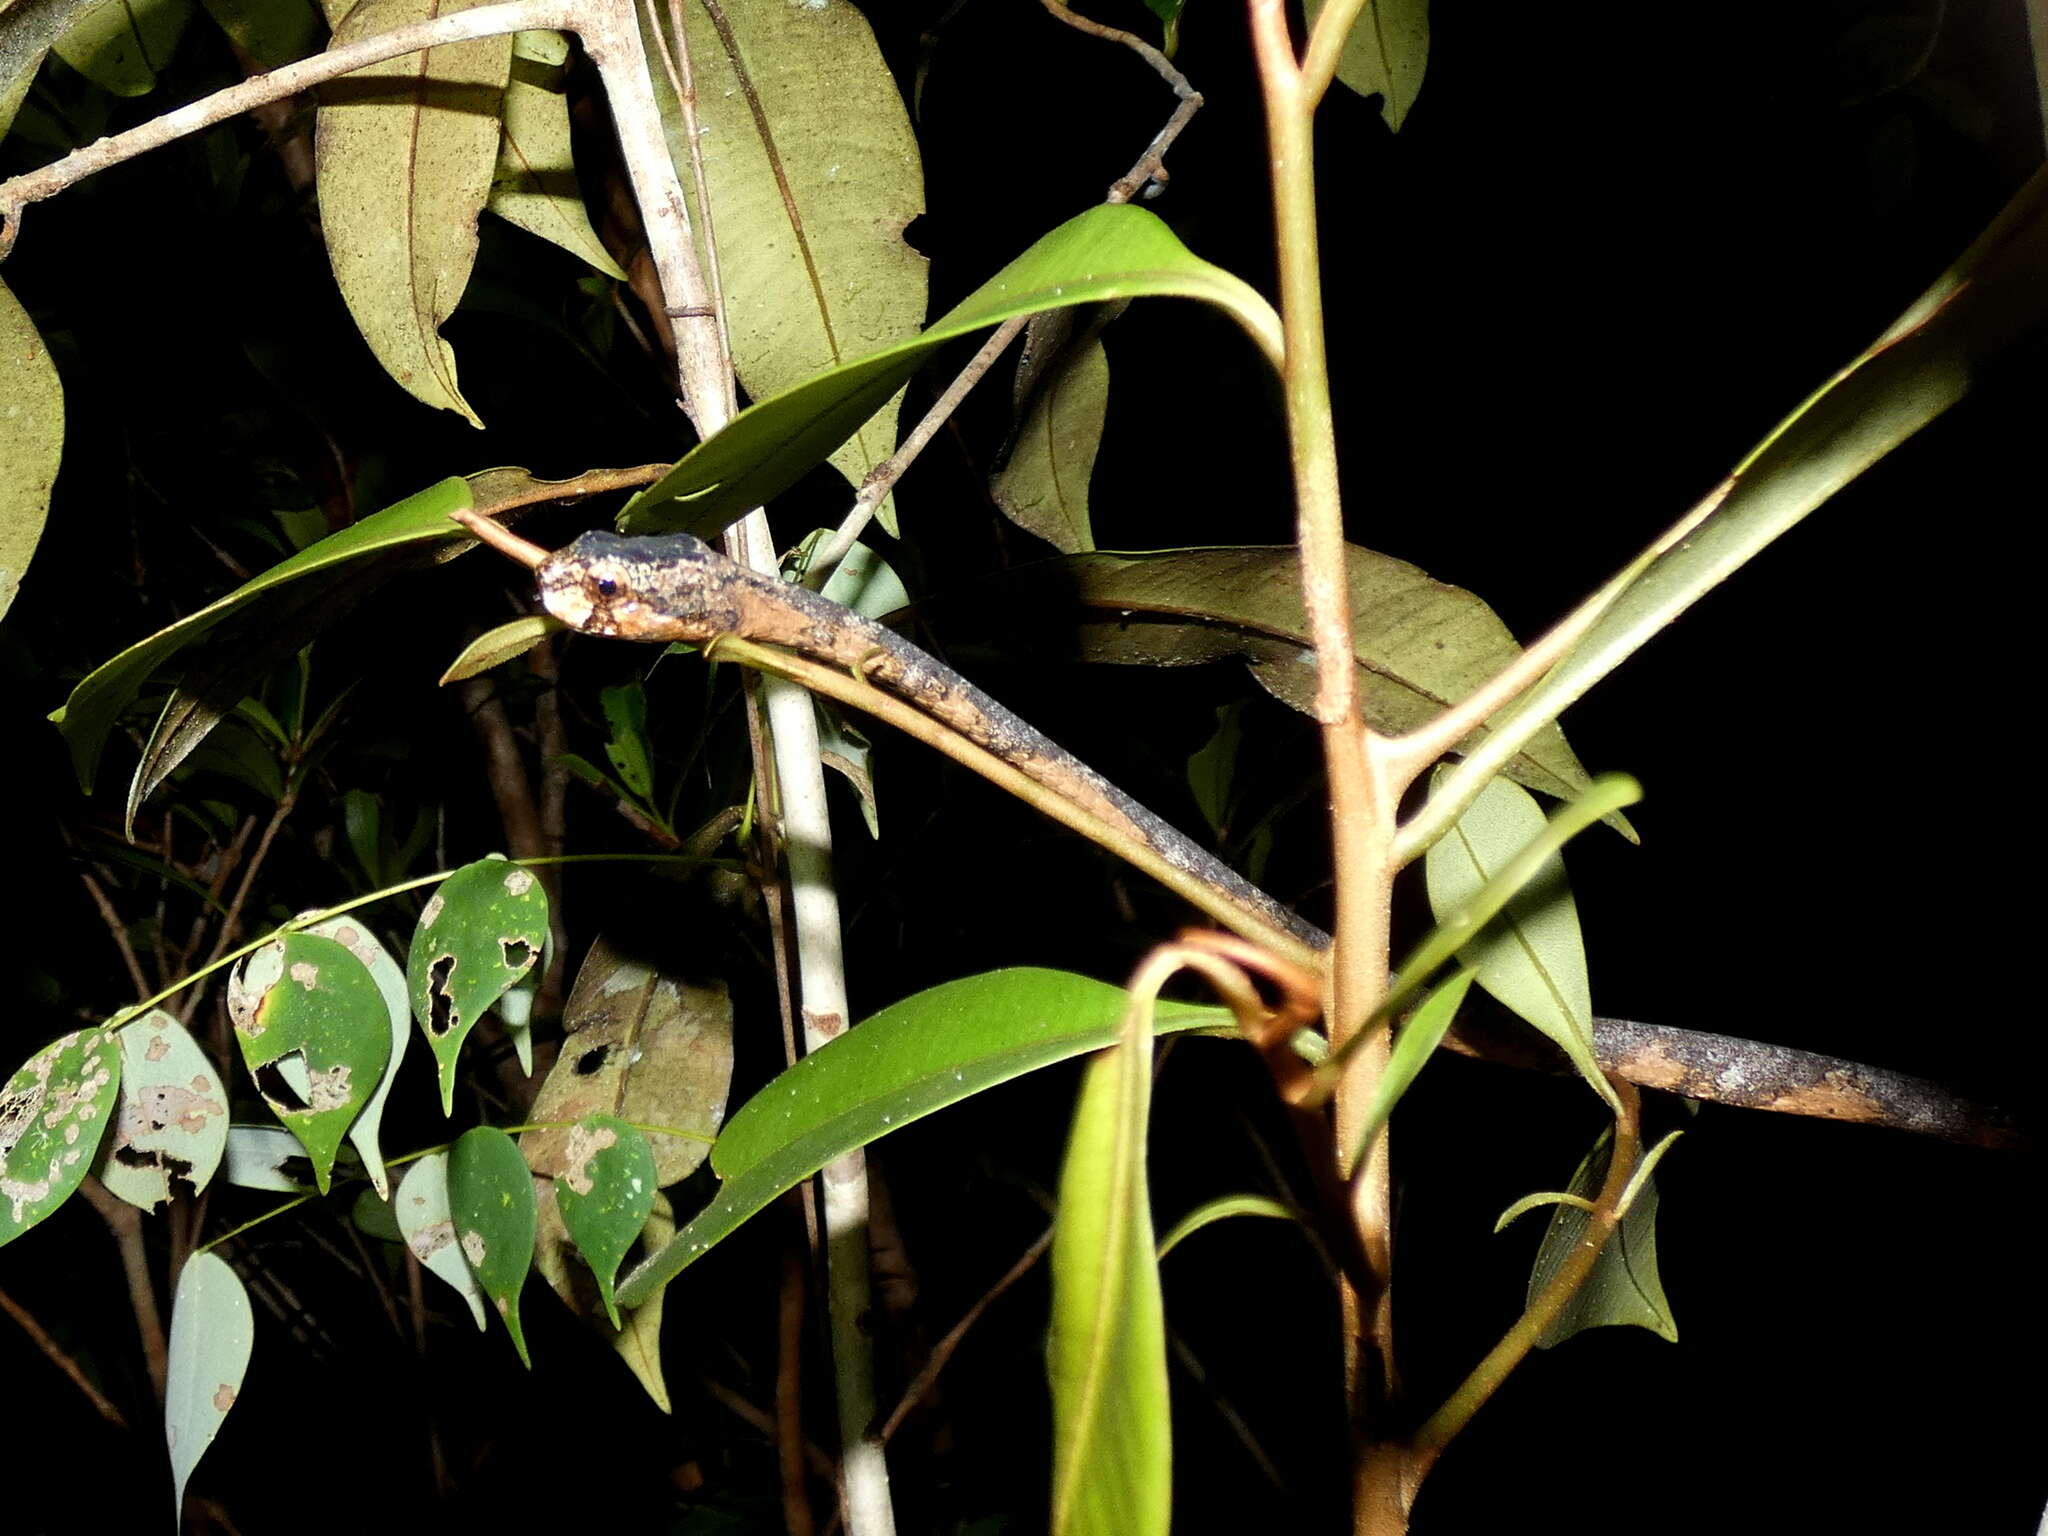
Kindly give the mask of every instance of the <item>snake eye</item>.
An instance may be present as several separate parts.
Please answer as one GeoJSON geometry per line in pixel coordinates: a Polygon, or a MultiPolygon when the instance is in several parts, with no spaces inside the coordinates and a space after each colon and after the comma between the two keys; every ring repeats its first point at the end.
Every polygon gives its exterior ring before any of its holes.
{"type": "Polygon", "coordinates": [[[601,577],[596,580],[595,585],[596,589],[601,596],[608,599],[616,596],[618,588],[617,582],[611,578],[601,577]]]}

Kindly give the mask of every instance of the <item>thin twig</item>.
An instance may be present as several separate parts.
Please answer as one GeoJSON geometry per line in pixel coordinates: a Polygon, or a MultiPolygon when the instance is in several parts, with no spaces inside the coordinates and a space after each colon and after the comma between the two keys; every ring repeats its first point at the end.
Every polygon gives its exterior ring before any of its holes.
{"type": "MultiPolygon", "coordinates": [[[[255,882],[283,824],[296,806],[297,786],[286,788],[265,826],[256,846],[242,870],[242,877],[217,931],[214,944],[206,962],[195,971],[192,980],[209,973],[221,962],[238,932],[241,916],[255,882]]],[[[203,995],[196,987],[186,999],[179,1013],[180,1022],[189,1026],[203,995]]]]}
{"type": "Polygon", "coordinates": [[[147,1257],[138,1209],[106,1190],[99,1180],[88,1175],[78,1189],[107,1225],[119,1249],[146,1367],[157,1403],[164,1402],[167,1382],[167,1345],[147,1257]]]}
{"type": "Polygon", "coordinates": [[[127,933],[126,927],[101,885],[89,870],[81,868],[80,877],[120,953],[139,997],[146,995],[152,990],[127,933]]]}
{"type": "Polygon", "coordinates": [[[923,1367],[905,1389],[901,1399],[877,1432],[876,1438],[884,1443],[890,1439],[906,1417],[926,1395],[968,1332],[990,1305],[1034,1267],[1050,1247],[1055,1229],[1049,1225],[999,1279],[975,1301],[957,1323],[936,1344],[923,1367]]]}
{"type": "MultiPolygon", "coordinates": [[[[117,1406],[98,1390],[69,1354],[58,1345],[30,1312],[4,1291],[0,1289],[0,1308],[16,1322],[50,1361],[77,1387],[103,1419],[125,1431],[127,1423],[117,1406]]],[[[14,1390],[20,1391],[18,1382],[14,1390]]]]}

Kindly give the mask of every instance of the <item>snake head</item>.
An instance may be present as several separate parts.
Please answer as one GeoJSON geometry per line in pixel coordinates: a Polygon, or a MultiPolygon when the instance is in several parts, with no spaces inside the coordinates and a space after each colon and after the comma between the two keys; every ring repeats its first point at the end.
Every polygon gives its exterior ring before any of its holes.
{"type": "Polygon", "coordinates": [[[727,591],[734,567],[703,542],[688,534],[635,539],[596,530],[582,535],[538,565],[536,576],[540,600],[549,613],[569,626],[585,633],[639,640],[703,642],[731,630],[734,620],[727,591]]]}

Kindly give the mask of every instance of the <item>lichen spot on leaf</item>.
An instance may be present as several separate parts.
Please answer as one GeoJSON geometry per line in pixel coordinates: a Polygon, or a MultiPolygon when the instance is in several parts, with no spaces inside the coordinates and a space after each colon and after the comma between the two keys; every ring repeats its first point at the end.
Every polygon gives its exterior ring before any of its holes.
{"type": "Polygon", "coordinates": [[[438,891],[427,903],[420,916],[420,927],[424,929],[432,928],[445,908],[445,898],[438,891]]]}
{"type": "Polygon", "coordinates": [[[504,881],[505,890],[513,897],[524,897],[535,883],[535,876],[529,871],[523,868],[515,868],[507,872],[504,881]]]}
{"type": "Polygon", "coordinates": [[[482,1234],[474,1229],[461,1233],[461,1246],[466,1259],[473,1268],[479,1268],[484,1264],[487,1254],[487,1246],[482,1234]]]}
{"type": "Polygon", "coordinates": [[[301,961],[293,964],[290,968],[290,978],[309,992],[316,988],[319,976],[319,966],[301,961]]]}

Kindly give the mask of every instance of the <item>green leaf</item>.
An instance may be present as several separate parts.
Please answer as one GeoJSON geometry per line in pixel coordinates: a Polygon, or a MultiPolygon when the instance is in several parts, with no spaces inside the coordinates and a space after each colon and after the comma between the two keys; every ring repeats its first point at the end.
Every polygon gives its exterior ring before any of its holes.
{"type": "Polygon", "coordinates": [[[422,912],[410,949],[407,972],[411,1009],[438,1061],[443,1112],[451,1113],[456,1063],[461,1045],[482,1014],[535,965],[547,941],[549,918],[546,892],[532,872],[500,858],[485,858],[453,872],[438,886],[422,912]]]}
{"type": "Polygon", "coordinates": [[[120,1102],[113,1131],[107,1137],[94,1172],[108,1191],[148,1212],[174,1197],[173,1179],[194,1193],[205,1190],[221,1163],[229,1130],[229,1094],[220,1074],[185,1027],[170,1013],[159,1008],[125,1023],[118,1036],[122,1060],[120,1102]]]}
{"type": "Polygon", "coordinates": [[[652,795],[652,763],[646,736],[647,716],[645,689],[638,679],[601,689],[600,702],[609,733],[606,745],[607,755],[625,786],[644,802],[652,795]]]}
{"type": "Polygon", "coordinates": [[[480,1332],[488,1327],[484,1297],[457,1239],[448,1190],[448,1153],[434,1152],[415,1160],[402,1179],[392,1203],[401,1237],[423,1267],[459,1293],[468,1305],[480,1332]]]}
{"type": "MultiPolygon", "coordinates": [[[[1012,626],[1073,625],[1075,605],[1102,616],[1082,619],[1078,640],[1066,639],[1081,660],[1174,667],[1243,657],[1262,686],[1295,709],[1312,715],[1316,681],[1310,632],[1302,601],[1298,553],[1290,546],[1240,546],[1133,553],[1099,551],[1029,564],[947,599],[970,619],[994,609],[1012,626]]],[[[1357,663],[1368,722],[1381,734],[1401,735],[1424,724],[1486,682],[1521,652],[1512,634],[1484,601],[1465,590],[1435,581],[1417,566],[1350,544],[1346,551],[1357,663]]],[[[1512,757],[1507,772],[1520,783],[1562,799],[1582,791],[1590,777],[1554,724],[1512,757]]],[[[1482,727],[1456,749],[1467,752],[1486,737],[1482,727]]]]}
{"type": "Polygon", "coordinates": [[[60,381],[48,354],[27,313],[4,284],[0,282],[0,617],[9,610],[40,540],[61,455],[64,425],[64,403],[60,381]]]}
{"type": "MultiPolygon", "coordinates": [[[[777,1076],[734,1115],[712,1150],[711,1163],[724,1182],[716,1199],[680,1229],[672,1242],[631,1271],[619,1288],[620,1305],[637,1306],[757,1211],[840,1155],[941,1108],[1030,1071],[1109,1045],[1115,1041],[1127,994],[1120,988],[1074,974],[1022,966],[968,977],[927,990],[888,1007],[777,1076]]],[[[1158,1032],[1235,1026],[1227,1009],[1162,1002],[1155,1017],[1158,1032]]]]}
{"type": "Polygon", "coordinates": [[[378,552],[424,541],[475,543],[448,519],[448,512],[472,507],[469,483],[452,477],[336,533],[284,561],[201,610],[117,654],[85,678],[51,717],[69,741],[81,788],[89,794],[104,740],[118,717],[153,674],[180,651],[232,615],[268,623],[304,601],[304,593],[286,590],[293,584],[378,552]]]}
{"type": "Polygon", "coordinates": [[[1251,1194],[1239,1194],[1216,1198],[1204,1203],[1177,1222],[1159,1242],[1156,1256],[1161,1261],[1184,1240],[1206,1226],[1235,1216],[1252,1216],[1293,1221],[1300,1220],[1297,1213],[1271,1197],[1251,1194]]]}
{"type": "Polygon", "coordinates": [[[1351,1148],[1352,1167],[1360,1161],[1402,1097],[1441,1044],[1478,973],[1469,969],[1460,971],[1432,991],[1398,1028],[1388,1063],[1383,1070],[1351,1148]]]}
{"type": "MultiPolygon", "coordinates": [[[[903,239],[904,228],[925,210],[919,149],[892,74],[861,11],[846,0],[727,0],[718,7],[682,6],[696,97],[695,110],[735,371],[749,395],[758,401],[865,354],[913,337],[927,315],[926,259],[903,239]]],[[[829,453],[829,462],[856,487],[894,452],[901,380],[875,400],[829,453]]],[[[696,228],[703,229],[688,141],[666,72],[651,70],[669,144],[696,228]]],[[[878,514],[885,530],[896,534],[893,506],[886,500],[878,514]]]]}
{"type": "MultiPolygon", "coordinates": [[[[1543,680],[1491,722],[1496,731],[1528,719],[1550,720],[1786,531],[1963,397],[1983,364],[2048,318],[2048,167],[2041,167],[1962,256],[1874,342],[1784,419],[1659,547],[1656,558],[1543,680]]],[[[1589,444],[1588,473],[1597,454],[1589,444]]]]}
{"type": "MultiPolygon", "coordinates": [[[[322,89],[315,140],[321,222],[337,284],[356,324],[387,373],[417,399],[483,425],[457,388],[454,354],[439,333],[466,288],[477,251],[477,219],[489,195],[501,137],[499,112],[510,69],[512,38],[501,34],[448,45],[359,69],[322,89]]],[[[464,0],[361,0],[336,27],[330,48],[472,6],[464,0]]]]}
{"type": "Polygon", "coordinates": [[[1186,773],[1189,788],[1205,821],[1214,835],[1221,840],[1227,830],[1238,761],[1243,742],[1242,704],[1232,704],[1217,710],[1217,732],[1187,760],[1186,773]]]}
{"type": "Polygon", "coordinates": [[[389,1196],[388,1177],[380,1146],[381,1118],[411,1035],[406,976],[376,936],[353,915],[342,915],[310,926],[304,931],[335,940],[348,950],[367,969],[384,1003],[388,1022],[389,1056],[359,1116],[349,1128],[348,1137],[362,1158],[364,1169],[379,1197],[389,1196]]]}
{"type": "Polygon", "coordinates": [[[265,1101],[307,1150],[318,1190],[325,1195],[342,1137],[377,1088],[390,1057],[391,1041],[387,1010],[376,980],[350,949],[333,939],[311,933],[292,933],[255,951],[234,968],[227,991],[227,1004],[244,1058],[265,1101]]]}
{"type": "Polygon", "coordinates": [[[623,283],[627,275],[606,250],[590,223],[572,160],[570,116],[564,85],[570,45],[561,32],[527,31],[514,34],[510,73],[503,97],[502,138],[486,207],[499,217],[575,255],[603,274],[623,283]]]}
{"type": "Polygon", "coordinates": [[[533,1172],[560,1180],[571,1167],[571,1134],[565,1124],[603,1115],[686,1134],[649,1134],[658,1186],[677,1183],[701,1166],[725,1112],[733,1065],[733,1004],[722,982],[692,983],[599,937],[586,956],[564,1008],[565,1041],[531,1108],[532,1118],[552,1128],[524,1133],[521,1144],[533,1172]]]}
{"type": "Polygon", "coordinates": [[[1091,311],[1059,310],[1033,317],[1026,331],[1025,356],[1018,366],[1016,396],[1020,414],[1000,467],[989,479],[990,496],[1008,519],[1069,555],[1095,549],[1087,494],[1106,419],[1109,369],[1100,331],[1127,306],[1115,304],[1091,311]]]}
{"type": "MultiPolygon", "coordinates": [[[[1363,97],[1380,96],[1380,110],[1390,130],[1399,131],[1419,92],[1426,70],[1430,40],[1429,0],[1371,0],[1355,21],[1338,60],[1336,78],[1363,97]]],[[[1321,13],[1321,0],[1306,0],[1306,18],[1312,27],[1321,13]]]]}
{"type": "Polygon", "coordinates": [[[1238,320],[1272,361],[1281,351],[1279,321],[1271,306],[1242,280],[1194,256],[1157,216],[1133,206],[1104,204],[1060,225],[922,334],[797,383],[741,412],[726,428],[692,450],[660,481],[639,493],[620,513],[619,529],[636,534],[683,530],[706,536],[786,489],[855,433],[942,345],[1017,316],[1065,306],[1144,296],[1196,298],[1220,306],[1238,320]]]}
{"type": "MultiPolygon", "coordinates": [[[[1582,936],[1562,858],[1554,850],[1535,865],[1505,906],[1456,951],[1486,990],[1562,1048],[1591,1085],[1612,1103],[1613,1091],[1593,1058],[1591,998],[1582,936]]],[[[1425,859],[1428,896],[1439,924],[1470,929],[1465,917],[1485,887],[1503,876],[1548,829],[1543,811],[1527,790],[1499,778],[1488,785],[1449,833],[1430,848],[1425,859]]],[[[1438,769],[1437,783],[1449,770],[1438,769]]]]}
{"type": "Polygon", "coordinates": [[[228,1412],[237,1402],[252,1351],[254,1333],[253,1312],[245,1289],[232,1267],[210,1250],[192,1254],[181,1270],[173,1301],[166,1373],[165,1428],[174,1479],[174,1511],[177,1526],[182,1528],[183,1497],[190,1475],[215,1438],[228,1412]]]}
{"type": "Polygon", "coordinates": [[[439,683],[444,685],[480,675],[512,660],[532,649],[550,635],[567,627],[563,622],[547,614],[534,614],[520,617],[490,629],[467,644],[440,678],[439,683]]]}
{"type": "Polygon", "coordinates": [[[461,1253],[507,1328],[522,1362],[531,1367],[519,1316],[519,1296],[532,1262],[537,1219],[532,1177],[516,1144],[506,1133],[491,1127],[475,1127],[458,1139],[448,1157],[447,1190],[461,1253]]]}
{"type": "Polygon", "coordinates": [[[1117,1043],[1090,1062],[1074,1117],[1060,1183],[1051,1257],[1052,1313],[1048,1360],[1054,1423],[1054,1456],[1051,1530],[1058,1536],[1166,1536],[1170,1525],[1171,1447],[1164,1319],[1148,1190],[1146,1155],[1153,1058],[1152,995],[1133,996],[1117,1043]]]}
{"type": "MultiPolygon", "coordinates": [[[[1616,1230],[1601,1250],[1590,1274],[1538,1342],[1538,1348],[1550,1348],[1581,1331],[1602,1326],[1640,1326],[1673,1343],[1679,1334],[1657,1270],[1655,1226],[1659,1194],[1646,1173],[1674,1138],[1667,1137],[1634,1176],[1642,1184],[1616,1230]]],[[[1531,1300],[1539,1294],[1584,1233],[1589,1213],[1566,1202],[1554,1212],[1533,1266],[1528,1289],[1531,1300]]],[[[1575,1172],[1568,1192],[1582,1200],[1597,1193],[1604,1179],[1613,1135],[1607,1131],[1575,1172]]]]}
{"type": "Polygon", "coordinates": [[[319,52],[328,27],[318,8],[304,0],[201,0],[213,21],[264,70],[273,69],[319,52]]]}
{"type": "Polygon", "coordinates": [[[115,1037],[98,1027],[69,1033],[34,1054],[0,1090],[0,1246],[7,1244],[62,1206],[94,1164],[94,1154],[117,1110],[122,1055],[115,1037]]]}
{"type": "Polygon", "coordinates": [[[167,64],[193,14],[192,0],[104,0],[79,16],[53,45],[53,51],[72,67],[114,95],[133,97],[148,93],[156,85],[158,72],[167,64]]]}
{"type": "Polygon", "coordinates": [[[566,1229],[587,1262],[614,1329],[622,1326],[613,1293],[617,1268],[640,1235],[656,1196],[656,1172],[652,1153],[640,1132],[616,1117],[593,1114],[568,1131],[564,1170],[555,1181],[555,1196],[566,1229]]]}

